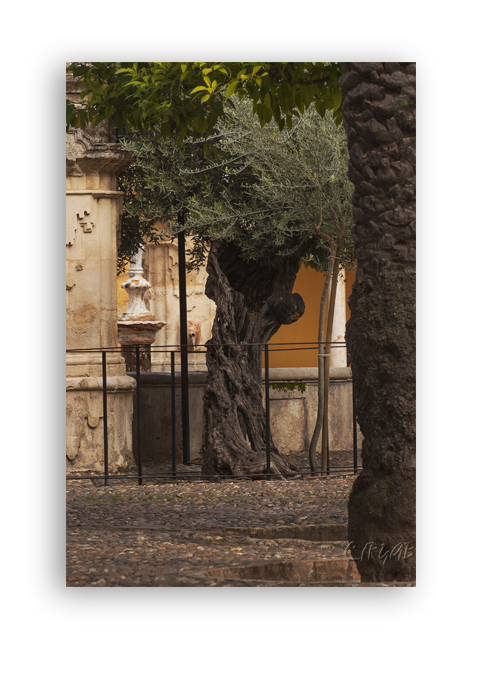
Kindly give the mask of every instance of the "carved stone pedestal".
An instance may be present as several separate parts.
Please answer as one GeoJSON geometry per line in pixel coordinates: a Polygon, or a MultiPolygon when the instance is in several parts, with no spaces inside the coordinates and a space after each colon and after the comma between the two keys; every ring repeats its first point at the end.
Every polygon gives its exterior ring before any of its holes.
{"type": "Polygon", "coordinates": [[[147,372],[151,371],[151,355],[150,346],[155,342],[155,333],[165,326],[165,322],[155,319],[153,314],[145,307],[144,297],[151,285],[143,276],[142,259],[143,252],[140,248],[136,255],[132,258],[129,273],[129,279],[121,285],[126,290],[129,296],[129,303],[126,311],[119,316],[118,325],[118,341],[121,345],[123,358],[125,358],[128,372],[136,372],[136,351],[135,346],[140,345],[144,346],[140,351],[140,371],[147,372]]]}
{"type": "Polygon", "coordinates": [[[121,346],[123,359],[125,359],[127,372],[136,372],[136,345],[141,346],[140,351],[140,372],[151,372],[151,354],[150,347],[154,342],[156,332],[166,325],[164,321],[140,321],[130,320],[130,321],[118,321],[118,341],[121,346]]]}

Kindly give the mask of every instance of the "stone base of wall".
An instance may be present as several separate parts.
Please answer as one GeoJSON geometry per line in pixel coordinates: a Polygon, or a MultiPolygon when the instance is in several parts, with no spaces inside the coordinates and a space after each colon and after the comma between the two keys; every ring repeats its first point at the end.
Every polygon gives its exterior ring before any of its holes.
{"type": "MultiPolygon", "coordinates": [[[[286,454],[307,452],[316,423],[318,399],[317,368],[276,368],[269,371],[271,427],[276,444],[280,451],[286,454]]],[[[331,451],[340,450],[352,450],[353,444],[352,389],[352,375],[349,367],[336,368],[330,368],[329,403],[329,447],[331,451]]],[[[320,436],[317,448],[318,453],[323,449],[320,436]]],[[[357,427],[358,446],[363,438],[357,427]]]]}
{"type": "MultiPolygon", "coordinates": [[[[271,428],[274,441],[281,452],[286,455],[307,452],[315,424],[317,412],[317,368],[276,368],[269,371],[271,428]]],[[[171,380],[170,373],[163,372],[141,373],[141,443],[143,460],[167,463],[171,461],[171,380]]],[[[352,402],[352,387],[351,370],[347,368],[331,368],[329,394],[329,450],[351,450],[353,442],[352,402]]],[[[189,372],[189,408],[191,461],[199,457],[202,439],[203,421],[203,395],[206,382],[207,372],[189,372]]],[[[182,462],[182,430],[180,373],[175,374],[176,415],[175,419],[176,461],[182,462]]],[[[134,390],[133,440],[134,456],[137,461],[137,398],[134,390]]],[[[358,426],[358,447],[363,439],[358,426]]],[[[321,453],[321,439],[316,450],[321,453]]]]}
{"type": "MultiPolygon", "coordinates": [[[[67,436],[66,441],[67,473],[94,472],[104,473],[104,429],[102,368],[100,356],[67,355],[67,381],[66,390],[67,436]]],[[[125,375],[125,362],[121,356],[112,353],[107,362],[107,421],[109,473],[115,473],[136,470],[132,444],[133,393],[136,382],[130,377],[125,375]]]]}

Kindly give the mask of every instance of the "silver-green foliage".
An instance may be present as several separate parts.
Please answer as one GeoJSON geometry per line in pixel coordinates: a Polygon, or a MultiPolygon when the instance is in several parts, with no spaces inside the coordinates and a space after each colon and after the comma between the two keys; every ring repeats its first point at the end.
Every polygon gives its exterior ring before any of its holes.
{"type": "Polygon", "coordinates": [[[186,140],[180,149],[174,139],[164,140],[154,132],[132,133],[122,141],[134,155],[135,161],[132,168],[123,176],[121,187],[126,191],[122,256],[129,245],[132,253],[144,238],[157,239],[175,234],[184,227],[193,236],[192,263],[197,266],[204,261],[210,241],[217,239],[236,244],[245,259],[257,259],[272,265],[279,258],[295,255],[314,268],[326,269],[330,240],[343,230],[342,266],[352,264],[352,242],[350,232],[352,217],[351,200],[352,186],[347,177],[347,145],[344,130],[336,124],[328,111],[322,119],[313,106],[281,132],[273,121],[261,128],[246,102],[237,101],[236,106],[216,129],[216,157],[204,155],[205,142],[186,140]],[[152,228],[159,218],[169,225],[161,236],[152,228]]]}
{"type": "Polygon", "coordinates": [[[221,153],[230,157],[230,161],[224,164],[225,182],[221,195],[206,201],[206,194],[192,196],[189,223],[197,231],[207,228],[226,241],[235,241],[242,249],[244,257],[270,261],[274,258],[297,255],[313,267],[325,269],[330,241],[341,229],[344,233],[343,266],[352,263],[352,243],[350,231],[352,220],[352,186],[347,176],[347,145],[343,129],[337,126],[328,112],[322,120],[312,106],[293,125],[291,130],[279,131],[274,123],[260,127],[244,103],[240,103],[225,123],[219,126],[221,153]]]}

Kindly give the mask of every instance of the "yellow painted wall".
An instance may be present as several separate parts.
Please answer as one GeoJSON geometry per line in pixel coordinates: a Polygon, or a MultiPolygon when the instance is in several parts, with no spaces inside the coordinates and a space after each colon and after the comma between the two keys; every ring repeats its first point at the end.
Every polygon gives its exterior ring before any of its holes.
{"type": "Polygon", "coordinates": [[[120,315],[127,309],[128,305],[129,299],[128,295],[125,290],[121,288],[122,284],[130,278],[127,272],[125,272],[117,276],[117,314],[120,315]]]}
{"type": "MultiPolygon", "coordinates": [[[[306,307],[304,315],[291,325],[283,325],[280,329],[272,338],[269,343],[269,367],[317,367],[317,345],[320,301],[326,274],[301,266],[293,290],[301,295],[306,307]],[[283,347],[272,345],[276,343],[290,343],[290,347],[296,347],[300,350],[290,351],[275,350],[283,347]],[[302,346],[296,346],[296,342],[313,342],[310,350],[302,350],[302,346]]],[[[350,311],[347,303],[355,277],[355,271],[346,272],[346,321],[350,316],[350,311]]]]}
{"type": "Polygon", "coordinates": [[[352,291],[352,287],[354,283],[356,276],[356,270],[352,270],[350,271],[346,271],[346,322],[350,319],[351,314],[348,302],[350,296],[352,291]]]}

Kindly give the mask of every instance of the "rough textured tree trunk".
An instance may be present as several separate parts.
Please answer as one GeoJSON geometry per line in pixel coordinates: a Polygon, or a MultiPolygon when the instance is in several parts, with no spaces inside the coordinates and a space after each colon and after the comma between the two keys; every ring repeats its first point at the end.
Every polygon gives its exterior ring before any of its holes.
{"type": "Polygon", "coordinates": [[[415,63],[342,63],[343,113],[350,157],[349,176],[355,187],[353,203],[355,257],[358,263],[356,279],[349,302],[351,314],[347,327],[347,341],[356,389],[358,419],[364,438],[362,449],[363,470],[354,485],[349,501],[348,535],[362,581],[415,580],[415,63]]]}
{"type": "MultiPolygon", "coordinates": [[[[207,266],[208,277],[204,293],[216,303],[217,309],[212,331],[212,339],[206,343],[208,376],[204,397],[205,423],[202,453],[204,474],[255,475],[266,471],[266,421],[262,398],[262,345],[283,325],[295,322],[304,312],[305,306],[299,294],[293,294],[292,290],[300,264],[297,258],[285,258],[280,266],[271,268],[252,261],[244,261],[235,247],[217,242],[211,246],[207,266]],[[231,347],[227,344],[243,344],[231,347]]],[[[271,438],[271,471],[276,474],[292,473],[298,469],[280,454],[271,438]]]]}

